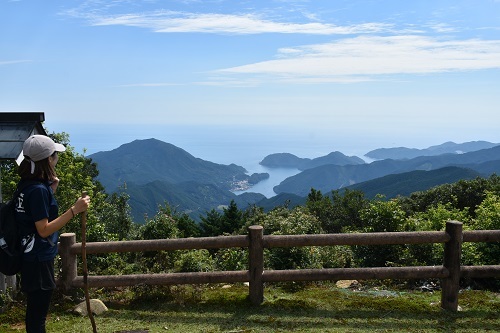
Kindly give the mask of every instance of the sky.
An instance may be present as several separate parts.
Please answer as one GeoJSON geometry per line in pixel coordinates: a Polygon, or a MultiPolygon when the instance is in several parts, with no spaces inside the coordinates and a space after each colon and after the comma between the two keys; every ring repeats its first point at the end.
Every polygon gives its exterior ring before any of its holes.
{"type": "Polygon", "coordinates": [[[500,143],[500,0],[272,0],[266,1],[202,0],[87,0],[0,0],[0,112],[44,112],[48,131],[69,133],[72,146],[87,154],[113,149],[132,140],[152,137],[177,145],[198,157],[228,162],[221,151],[231,152],[233,156],[239,153],[234,147],[261,149],[263,155],[274,152],[290,152],[302,157],[315,157],[333,151],[359,156],[373,149],[395,147],[424,148],[450,141],[458,143],[481,140],[500,143]]]}

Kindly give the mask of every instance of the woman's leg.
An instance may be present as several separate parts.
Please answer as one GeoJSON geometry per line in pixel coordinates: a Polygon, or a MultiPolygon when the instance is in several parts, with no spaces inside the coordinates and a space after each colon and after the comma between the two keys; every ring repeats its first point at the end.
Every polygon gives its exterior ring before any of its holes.
{"type": "Polygon", "coordinates": [[[25,322],[26,326],[26,333],[45,333],[45,323],[48,312],[52,294],[52,290],[39,290],[27,293],[27,305],[25,322]]]}

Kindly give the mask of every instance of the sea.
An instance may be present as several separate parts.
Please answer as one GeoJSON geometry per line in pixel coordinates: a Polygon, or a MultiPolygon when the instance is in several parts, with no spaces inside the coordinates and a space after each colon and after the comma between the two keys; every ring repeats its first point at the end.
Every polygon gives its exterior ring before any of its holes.
{"type": "MultiPolygon", "coordinates": [[[[250,176],[253,173],[269,173],[269,178],[244,191],[238,191],[234,193],[252,192],[260,193],[269,198],[276,195],[272,188],[287,178],[301,172],[297,169],[291,168],[268,168],[259,164],[268,155],[275,153],[290,153],[302,158],[314,158],[324,156],[333,151],[339,151],[348,156],[356,156],[366,159],[364,156],[370,149],[366,143],[362,141],[358,144],[343,133],[321,133],[300,131],[300,128],[286,128],[258,126],[177,126],[155,125],[122,125],[112,126],[95,124],[91,126],[66,126],[64,131],[70,135],[70,145],[74,147],[77,152],[88,156],[96,152],[113,150],[124,144],[137,140],[154,138],[172,144],[198,158],[215,163],[227,165],[234,164],[244,167],[250,176]]],[[[380,148],[373,145],[373,149],[380,148]]]]}

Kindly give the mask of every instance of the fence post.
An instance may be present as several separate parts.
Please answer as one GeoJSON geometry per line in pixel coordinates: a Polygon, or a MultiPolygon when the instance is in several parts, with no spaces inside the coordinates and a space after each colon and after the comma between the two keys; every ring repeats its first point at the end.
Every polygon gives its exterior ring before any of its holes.
{"type": "Polygon", "coordinates": [[[1,293],[5,293],[6,291],[6,276],[4,274],[0,273],[0,291],[1,293]]]}
{"type": "Polygon", "coordinates": [[[1,273],[0,274],[0,293],[5,293],[10,292],[12,297],[17,288],[17,279],[16,275],[14,275],[8,276],[1,273]]]}
{"type": "Polygon", "coordinates": [[[72,284],[73,280],[77,277],[77,256],[70,253],[70,247],[76,243],[76,237],[75,233],[63,233],[60,237],[60,244],[59,253],[61,257],[62,279],[61,277],[63,291],[67,291],[72,288],[72,284]]]}
{"type": "Polygon", "coordinates": [[[17,289],[17,277],[16,275],[12,275],[10,276],[6,276],[6,284],[11,293],[11,295],[14,295],[14,293],[17,289]]]}
{"type": "Polygon", "coordinates": [[[449,276],[441,281],[442,286],[441,303],[441,307],[446,310],[454,311],[458,311],[458,301],[459,287],[461,263],[461,250],[463,238],[462,229],[462,223],[457,221],[448,221],[446,224],[446,233],[450,235],[450,240],[445,244],[444,251],[444,266],[449,272],[449,276]]]}
{"type": "Polygon", "coordinates": [[[250,272],[249,289],[249,297],[252,304],[257,305],[262,304],[264,297],[264,289],[262,279],[264,265],[263,250],[263,226],[254,225],[249,227],[249,237],[250,241],[249,248],[249,268],[250,272]]]}

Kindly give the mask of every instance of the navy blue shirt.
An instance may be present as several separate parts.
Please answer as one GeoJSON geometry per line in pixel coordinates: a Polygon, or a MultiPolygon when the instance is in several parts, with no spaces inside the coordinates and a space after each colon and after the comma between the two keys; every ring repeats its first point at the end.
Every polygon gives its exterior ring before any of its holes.
{"type": "MultiPolygon", "coordinates": [[[[49,222],[58,217],[58,205],[53,193],[52,189],[47,182],[42,182],[25,187],[16,199],[16,219],[19,224],[19,229],[22,239],[22,243],[25,249],[23,259],[27,261],[43,261],[52,260],[57,254],[58,231],[46,238],[41,238],[36,229],[35,223],[46,218],[49,222]]],[[[20,186],[23,186],[21,181],[20,186]]]]}

